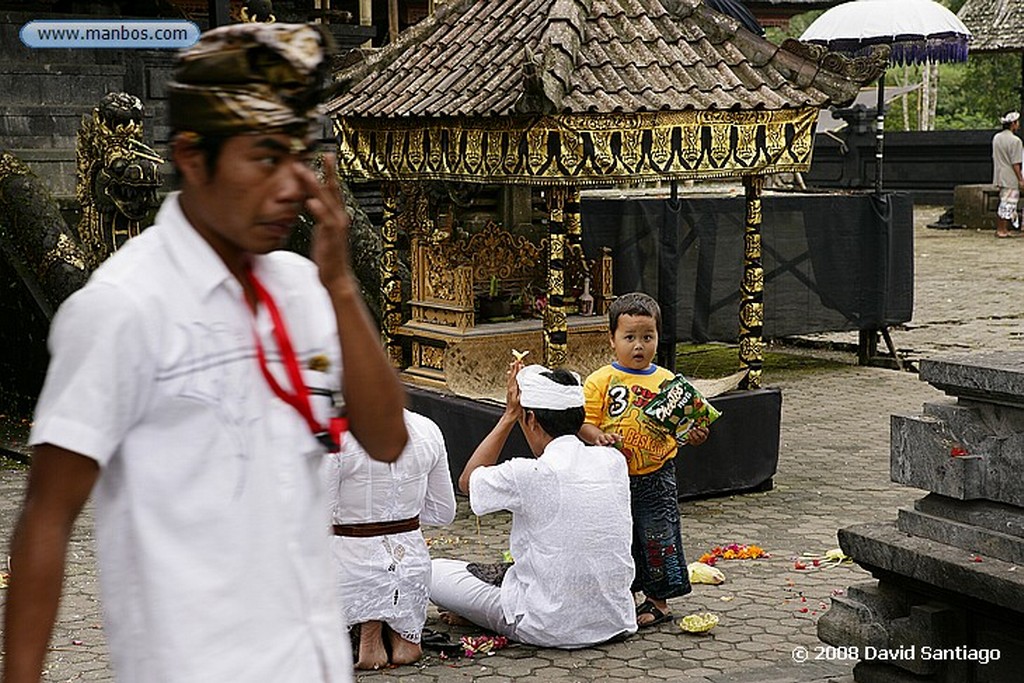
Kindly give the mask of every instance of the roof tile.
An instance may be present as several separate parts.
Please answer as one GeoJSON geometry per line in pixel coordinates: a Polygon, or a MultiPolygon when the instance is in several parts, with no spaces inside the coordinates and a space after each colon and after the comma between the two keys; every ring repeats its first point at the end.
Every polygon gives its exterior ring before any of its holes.
{"type": "Polygon", "coordinates": [[[968,0],[958,12],[958,16],[972,33],[970,48],[971,52],[1024,51],[1024,3],[1019,0],[968,0]]]}
{"type": "Polygon", "coordinates": [[[708,9],[700,0],[452,0],[427,19],[404,33],[396,43],[337,73],[340,93],[327,105],[331,112],[349,116],[498,116],[514,114],[527,85],[524,66],[529,57],[536,65],[530,83],[541,84],[539,102],[549,101],[551,110],[567,113],[652,111],[777,109],[845,103],[854,97],[861,82],[854,77],[825,70],[819,54],[778,46],[743,29],[736,21],[708,9]]]}

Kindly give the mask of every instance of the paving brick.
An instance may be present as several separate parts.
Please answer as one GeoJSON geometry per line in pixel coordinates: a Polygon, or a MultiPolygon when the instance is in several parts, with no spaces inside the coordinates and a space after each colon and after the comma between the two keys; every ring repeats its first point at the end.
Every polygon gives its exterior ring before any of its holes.
{"type": "MultiPolygon", "coordinates": [[[[669,601],[677,619],[643,631],[625,642],[568,652],[515,645],[484,659],[444,661],[430,653],[420,665],[359,674],[358,681],[532,681],[683,680],[689,683],[781,683],[850,681],[851,665],[817,666],[792,662],[794,646],[816,647],[816,621],[829,607],[833,593],[871,578],[854,564],[797,571],[792,564],[803,553],[821,554],[837,546],[836,529],[856,523],[895,519],[897,508],[911,503],[924,493],[889,482],[889,426],[891,414],[919,414],[924,402],[942,399],[941,394],[909,373],[855,365],[854,353],[786,346],[790,352],[834,358],[845,364],[834,369],[785,372],[766,367],[765,383],[783,390],[783,417],[778,473],[771,491],[685,502],[680,505],[686,554],[691,561],[717,544],[758,543],[772,555],[767,559],[719,562],[728,580],[720,586],[697,585],[690,595],[669,601]],[[722,619],[710,634],[699,637],[683,634],[675,622],[686,613],[711,610],[722,619]]],[[[918,207],[915,262],[916,302],[913,324],[891,331],[895,341],[911,360],[952,350],[1007,348],[1024,350],[1024,277],[1017,274],[1024,255],[1024,240],[994,240],[988,232],[927,230],[922,226],[938,217],[939,210],[918,207]]],[[[100,615],[90,505],[73,531],[65,590],[43,681],[112,681],[100,615]]],[[[499,513],[477,520],[461,497],[457,517],[451,528],[427,530],[433,555],[494,562],[506,548],[511,517],[499,513]]],[[[24,467],[0,467],[0,536],[8,543],[27,477],[24,467]]],[[[810,342],[856,343],[856,333],[806,336],[810,342]]],[[[428,628],[448,630],[432,607],[428,615],[428,628]]],[[[479,631],[451,628],[455,636],[479,631]]]]}

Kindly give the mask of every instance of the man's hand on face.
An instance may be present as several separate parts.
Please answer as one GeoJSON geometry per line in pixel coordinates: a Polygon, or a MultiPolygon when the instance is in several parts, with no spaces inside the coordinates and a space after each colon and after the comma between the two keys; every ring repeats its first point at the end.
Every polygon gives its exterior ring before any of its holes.
{"type": "Polygon", "coordinates": [[[312,251],[312,258],[319,268],[321,281],[329,291],[338,286],[351,286],[354,282],[350,253],[350,236],[351,218],[339,187],[336,170],[336,157],[332,152],[324,156],[324,181],[320,183],[311,169],[302,168],[301,177],[307,194],[306,207],[313,215],[316,221],[312,251]]]}

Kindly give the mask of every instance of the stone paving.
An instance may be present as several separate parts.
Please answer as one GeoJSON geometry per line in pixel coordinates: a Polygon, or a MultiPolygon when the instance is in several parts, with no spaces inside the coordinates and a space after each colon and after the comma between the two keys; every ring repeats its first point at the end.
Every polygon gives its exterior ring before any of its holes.
{"type": "MultiPolygon", "coordinates": [[[[848,683],[853,662],[820,660],[815,625],[834,594],[871,577],[853,564],[815,566],[804,554],[819,556],[837,546],[836,529],[855,523],[893,519],[898,507],[909,504],[923,493],[890,483],[888,469],[890,414],[919,412],[923,402],[940,394],[911,373],[855,365],[853,353],[785,347],[789,351],[829,358],[838,362],[823,370],[766,371],[766,384],[783,389],[783,419],[778,472],[771,491],[681,503],[685,549],[691,561],[712,547],[730,543],[759,544],[771,554],[767,559],[719,561],[728,581],[719,586],[697,585],[691,595],[669,601],[676,616],[709,610],[722,618],[718,626],[705,636],[684,635],[673,621],[645,630],[625,642],[575,651],[560,651],[513,645],[489,657],[443,660],[431,653],[418,665],[358,675],[360,681],[515,681],[665,680],[709,683],[830,681],[848,683]],[[794,650],[808,654],[811,661],[795,662],[794,650]],[[794,567],[801,558],[808,569],[794,567]]],[[[916,212],[916,303],[914,323],[893,332],[895,342],[911,359],[981,348],[1024,348],[1020,319],[1024,314],[1024,278],[1017,273],[1024,256],[1024,240],[995,240],[990,233],[927,230],[922,226],[938,217],[940,209],[920,206],[916,212]]],[[[111,681],[100,620],[89,508],[74,532],[63,602],[44,681],[111,681]]],[[[508,515],[493,515],[477,520],[460,499],[457,521],[449,528],[427,530],[434,555],[496,562],[507,547],[508,515]]],[[[6,548],[26,478],[25,468],[10,464],[0,471],[0,531],[6,548]]],[[[457,636],[479,634],[475,629],[446,627],[431,609],[427,627],[457,636]]],[[[816,344],[854,344],[856,333],[812,336],[816,344]]]]}

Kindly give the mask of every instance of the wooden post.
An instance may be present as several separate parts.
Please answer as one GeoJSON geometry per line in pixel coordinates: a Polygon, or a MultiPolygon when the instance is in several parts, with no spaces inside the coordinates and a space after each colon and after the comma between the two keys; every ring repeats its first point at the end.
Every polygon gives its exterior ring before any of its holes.
{"type": "Polygon", "coordinates": [[[762,221],[762,210],[761,195],[764,179],[759,176],[743,176],[746,204],[744,243],[744,264],[742,281],[740,285],[739,336],[739,354],[741,368],[747,372],[740,386],[745,389],[760,388],[764,353],[763,330],[764,313],[763,302],[764,276],[762,261],[761,227],[762,221]]]}
{"type": "Polygon", "coordinates": [[[875,154],[876,168],[874,188],[876,195],[882,195],[883,179],[884,134],[885,104],[885,73],[884,69],[878,80],[877,108],[876,117],[876,141],[875,154]]]}
{"type": "Polygon", "coordinates": [[[209,29],[230,24],[230,5],[229,0],[208,0],[209,29]]]}
{"type": "Polygon", "coordinates": [[[564,261],[566,248],[565,203],[567,191],[562,186],[548,189],[547,207],[549,212],[549,234],[547,306],[544,315],[544,359],[546,367],[555,368],[565,365],[567,361],[567,318],[564,303],[565,288],[564,261]]]}
{"type": "Polygon", "coordinates": [[[389,43],[397,43],[399,32],[399,13],[398,0],[388,0],[389,43]]]}
{"type": "Polygon", "coordinates": [[[566,191],[565,200],[565,225],[569,246],[582,248],[581,197],[579,186],[569,186],[566,191]]]}
{"type": "MultiPolygon", "coordinates": [[[[372,0],[359,0],[359,25],[361,26],[368,27],[373,25],[373,19],[372,0]]],[[[368,40],[360,47],[367,48],[372,47],[372,41],[368,40]]]]}
{"type": "Polygon", "coordinates": [[[677,338],[677,316],[676,312],[679,263],[679,212],[678,181],[674,179],[671,182],[671,196],[669,201],[664,203],[661,228],[659,232],[658,265],[658,286],[657,299],[661,307],[662,321],[657,354],[657,363],[672,372],[676,372],[677,358],[676,350],[677,338]]]}
{"type": "Polygon", "coordinates": [[[382,340],[392,365],[397,368],[401,368],[403,362],[401,345],[397,341],[397,330],[401,323],[401,283],[398,270],[398,207],[399,183],[389,182],[384,185],[383,207],[382,250],[380,269],[382,296],[381,307],[382,329],[382,340]]]}

